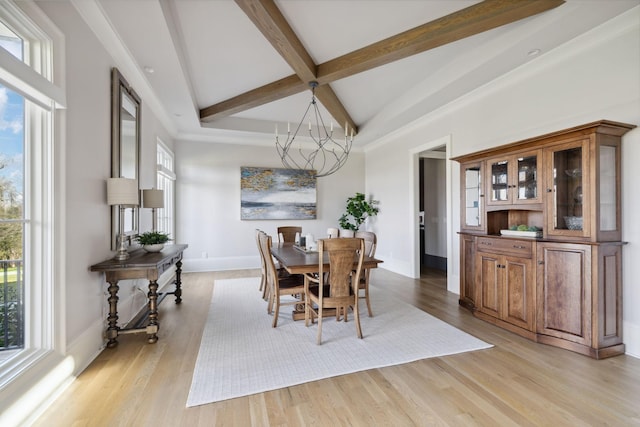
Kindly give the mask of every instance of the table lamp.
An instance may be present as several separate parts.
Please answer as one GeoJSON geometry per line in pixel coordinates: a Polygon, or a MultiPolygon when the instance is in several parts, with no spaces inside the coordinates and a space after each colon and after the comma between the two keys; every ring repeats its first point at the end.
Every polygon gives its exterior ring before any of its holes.
{"type": "Polygon", "coordinates": [[[164,208],[164,191],[160,189],[143,189],[142,192],[142,204],[143,208],[152,208],[152,231],[156,232],[157,226],[157,222],[156,209],[160,208],[164,208]]]}
{"type": "Polygon", "coordinates": [[[117,260],[125,260],[129,258],[129,254],[125,245],[124,232],[124,211],[126,206],[138,206],[139,202],[137,183],[136,179],[122,178],[109,178],[107,181],[107,203],[110,205],[118,205],[119,217],[118,249],[114,258],[117,260]]]}

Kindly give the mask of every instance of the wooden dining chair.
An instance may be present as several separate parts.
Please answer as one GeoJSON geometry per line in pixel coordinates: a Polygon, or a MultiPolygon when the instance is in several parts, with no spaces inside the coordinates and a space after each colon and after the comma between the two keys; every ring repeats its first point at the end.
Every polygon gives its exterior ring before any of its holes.
{"type": "Polygon", "coordinates": [[[266,235],[266,233],[260,229],[256,229],[256,241],[259,253],[261,264],[261,278],[260,282],[259,291],[262,291],[262,298],[268,301],[269,295],[269,288],[267,285],[267,272],[266,257],[263,251],[260,239],[260,235],[266,235]]]}
{"type": "Polygon", "coordinates": [[[296,233],[302,234],[302,227],[296,226],[282,226],[277,228],[278,238],[280,240],[287,243],[295,243],[295,237],[296,233]]]}
{"type": "Polygon", "coordinates": [[[304,287],[305,299],[305,325],[308,326],[314,322],[314,318],[318,318],[317,344],[321,344],[322,324],[325,309],[336,309],[336,321],[340,321],[343,315],[345,323],[347,320],[349,307],[353,309],[358,339],[363,337],[362,333],[358,307],[358,286],[361,274],[365,248],[363,238],[340,238],[338,239],[323,239],[319,240],[318,252],[319,256],[319,276],[305,274],[304,287]],[[328,275],[324,265],[327,256],[329,263],[328,275]]]}
{"type": "MultiPolygon", "coordinates": [[[[369,294],[370,269],[364,268],[360,278],[358,294],[359,294],[359,298],[365,299],[367,306],[369,317],[373,316],[369,294]],[[365,295],[360,295],[362,290],[365,295]]],[[[363,238],[365,246],[365,256],[374,257],[375,255],[377,244],[377,237],[375,233],[367,231],[356,231],[355,237],[363,238]]]]}
{"type": "Polygon", "coordinates": [[[286,305],[304,305],[304,277],[298,274],[284,275],[279,274],[272,256],[271,255],[272,237],[263,232],[259,237],[263,253],[269,256],[265,256],[266,272],[266,284],[269,288],[268,295],[268,303],[267,312],[274,315],[272,325],[275,329],[277,325],[280,307],[286,305]],[[281,296],[292,296],[297,298],[289,301],[282,301],[281,296]]]}

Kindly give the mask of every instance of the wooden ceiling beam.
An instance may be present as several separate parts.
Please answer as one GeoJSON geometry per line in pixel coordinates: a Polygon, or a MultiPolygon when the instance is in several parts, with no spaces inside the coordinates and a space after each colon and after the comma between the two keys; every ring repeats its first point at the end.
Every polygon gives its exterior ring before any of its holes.
{"type": "MultiPolygon", "coordinates": [[[[311,57],[273,0],[234,0],[282,57],[289,64],[301,81],[308,83],[316,80],[316,65],[311,57]]],[[[346,122],[357,134],[357,128],[354,122],[332,89],[328,87],[317,88],[315,92],[317,98],[333,118],[343,127],[346,122]]]]}
{"type": "Polygon", "coordinates": [[[311,57],[295,33],[278,8],[272,0],[235,0],[236,4],[240,7],[275,49],[292,68],[302,81],[308,82],[316,80],[316,65],[311,57]]]}
{"type": "Polygon", "coordinates": [[[200,110],[200,120],[203,122],[210,122],[225,117],[262,105],[302,92],[309,89],[308,83],[304,82],[296,75],[292,75],[244,93],[200,110]]]}
{"type": "Polygon", "coordinates": [[[358,132],[358,127],[353,120],[333,90],[330,85],[327,84],[316,87],[315,92],[316,97],[332,116],[338,125],[344,129],[346,123],[349,133],[352,129],[355,136],[358,132]]]}
{"type": "Polygon", "coordinates": [[[357,130],[355,125],[331,88],[324,88],[327,84],[446,44],[547,11],[563,4],[566,0],[486,0],[433,21],[315,66],[310,56],[280,12],[273,0],[236,0],[236,2],[294,70],[295,74],[200,110],[201,121],[210,121],[277,100],[306,90],[310,81],[315,80],[321,85],[316,88],[316,96],[338,123],[342,124],[346,121],[357,130]]]}
{"type": "Polygon", "coordinates": [[[318,66],[317,77],[320,84],[328,83],[347,77],[448,44],[546,11],[563,4],[564,0],[487,0],[425,24],[328,61],[318,66]]]}

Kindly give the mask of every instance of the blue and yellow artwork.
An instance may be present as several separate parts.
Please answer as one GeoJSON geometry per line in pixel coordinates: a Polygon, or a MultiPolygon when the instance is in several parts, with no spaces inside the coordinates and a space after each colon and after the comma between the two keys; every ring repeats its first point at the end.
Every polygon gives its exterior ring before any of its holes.
{"type": "Polygon", "coordinates": [[[310,170],[285,169],[256,167],[241,167],[241,220],[247,220],[316,219],[316,171],[310,170]]]}

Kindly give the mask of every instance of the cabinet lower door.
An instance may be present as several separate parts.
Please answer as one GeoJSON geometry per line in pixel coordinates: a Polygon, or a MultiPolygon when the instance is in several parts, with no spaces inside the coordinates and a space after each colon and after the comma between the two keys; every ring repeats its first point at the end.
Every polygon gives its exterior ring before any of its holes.
{"type": "Polygon", "coordinates": [[[531,331],[535,331],[535,277],[532,260],[513,257],[505,257],[503,262],[504,278],[504,305],[503,320],[520,327],[531,331]]]}
{"type": "Polygon", "coordinates": [[[476,281],[480,287],[478,306],[478,310],[486,314],[496,318],[501,318],[503,293],[502,295],[502,265],[500,262],[500,256],[479,252],[476,259],[477,271],[478,275],[476,281]]]}
{"type": "Polygon", "coordinates": [[[591,306],[592,302],[591,281],[591,247],[587,245],[545,242],[538,245],[538,287],[537,304],[538,308],[537,325],[537,332],[543,334],[560,338],[585,345],[591,346],[591,306]]]}

